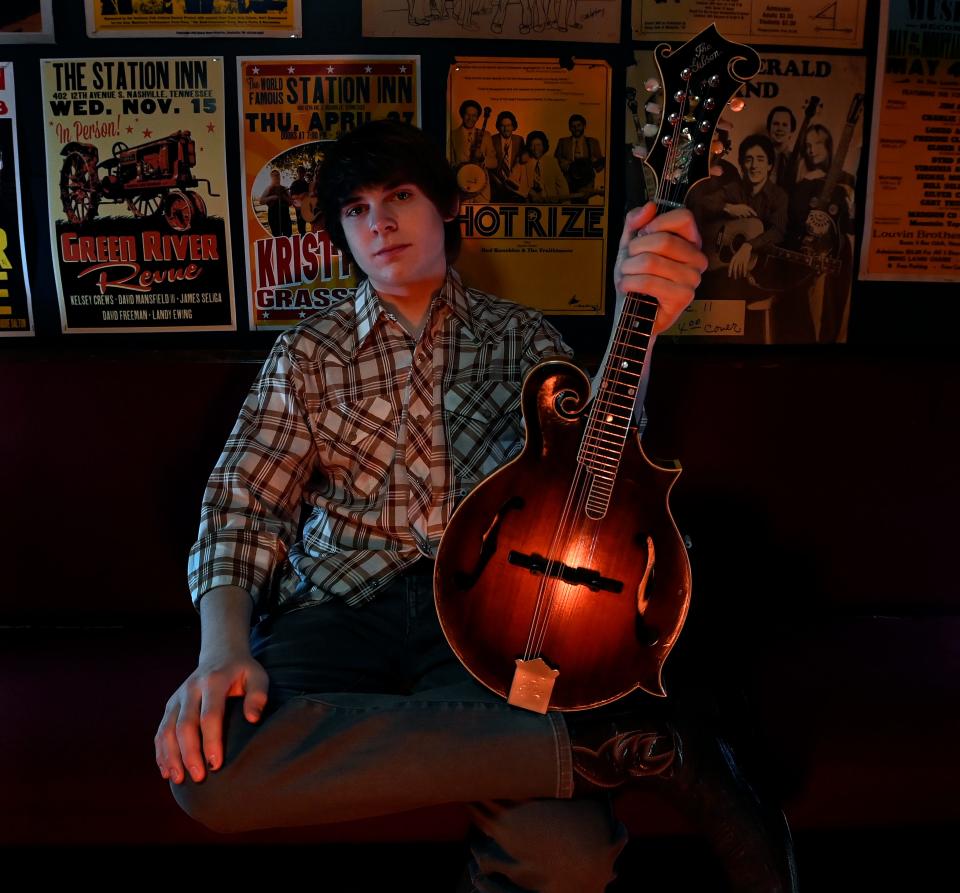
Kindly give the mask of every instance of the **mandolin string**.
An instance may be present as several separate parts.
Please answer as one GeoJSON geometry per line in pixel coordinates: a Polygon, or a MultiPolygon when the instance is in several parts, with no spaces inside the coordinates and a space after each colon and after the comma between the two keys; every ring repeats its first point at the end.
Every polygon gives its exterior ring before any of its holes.
{"type": "Polygon", "coordinates": [[[528,660],[542,648],[549,611],[549,606],[552,596],[547,591],[557,586],[552,575],[555,565],[561,563],[551,557],[560,553],[559,544],[564,538],[564,532],[578,509],[573,509],[573,503],[582,503],[583,495],[577,495],[585,493],[584,478],[587,473],[585,468],[578,462],[556,530],[548,548],[547,561],[539,587],[529,634],[523,657],[528,660]]]}
{"type": "MultiPolygon", "coordinates": [[[[568,538],[565,529],[570,522],[569,513],[571,498],[581,484],[580,471],[584,466],[578,457],[578,470],[566,501],[559,525],[548,552],[546,571],[539,590],[525,656],[539,653],[545,641],[551,615],[566,606],[573,596],[572,587],[565,593],[553,576],[554,565],[562,563],[551,556],[560,554],[557,545],[568,538]]],[[[603,388],[603,379],[588,420],[582,445],[584,453],[599,457],[602,444],[611,442],[596,432],[602,429],[600,421],[601,413],[606,416],[612,405],[612,395],[625,383],[620,366],[627,359],[617,352],[629,343],[629,339],[617,340],[615,331],[609,362],[614,365],[609,387],[603,388]]],[[[664,175],[658,183],[655,201],[658,215],[665,197],[672,203],[682,190],[682,184],[666,175],[668,171],[676,171],[681,132],[686,106],[688,86],[683,94],[664,164],[664,175]],[[675,191],[673,196],[669,185],[672,181],[675,191]]],[[[659,305],[646,296],[631,292],[627,294],[622,313],[647,321],[651,326],[648,338],[652,333],[659,305]],[[649,318],[639,312],[641,303],[653,307],[653,317],[649,318]]],[[[592,475],[588,474],[574,513],[575,524],[586,518],[583,507],[593,483],[592,475]]],[[[591,565],[601,525],[598,521],[595,525],[586,563],[591,565]]],[[[644,348],[644,357],[633,393],[635,401],[647,356],[647,348],[644,348]]],[[[627,435],[617,436],[621,454],[627,435]]],[[[619,461],[611,474],[615,478],[619,461]]]]}
{"type": "MultiPolygon", "coordinates": [[[[551,554],[563,554],[564,558],[568,557],[566,549],[554,551],[558,540],[568,541],[572,537],[583,511],[583,506],[590,491],[592,475],[588,469],[578,462],[578,468],[568,498],[568,507],[570,503],[570,497],[577,494],[574,507],[562,517],[554,542],[551,546],[551,554]],[[571,533],[564,533],[568,528],[571,533]]],[[[533,642],[532,653],[539,653],[543,646],[557,594],[565,592],[561,586],[570,586],[556,577],[549,577],[550,583],[541,584],[541,590],[547,594],[540,629],[533,642]]],[[[559,561],[548,561],[548,566],[563,563],[559,561]]],[[[561,601],[564,605],[567,601],[561,594],[561,601]]]]}

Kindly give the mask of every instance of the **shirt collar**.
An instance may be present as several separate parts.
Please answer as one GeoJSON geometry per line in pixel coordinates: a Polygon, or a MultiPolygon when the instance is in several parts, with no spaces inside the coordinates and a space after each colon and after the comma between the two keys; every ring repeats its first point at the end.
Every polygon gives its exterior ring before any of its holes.
{"type": "MultiPolygon", "coordinates": [[[[438,296],[438,301],[447,305],[450,310],[460,321],[470,336],[479,343],[489,334],[489,327],[477,314],[478,309],[468,290],[464,287],[458,274],[452,267],[448,267],[444,283],[438,296]]],[[[355,344],[353,345],[352,356],[356,355],[370,336],[381,316],[385,313],[377,292],[366,278],[358,287],[354,298],[355,320],[355,344]]]]}

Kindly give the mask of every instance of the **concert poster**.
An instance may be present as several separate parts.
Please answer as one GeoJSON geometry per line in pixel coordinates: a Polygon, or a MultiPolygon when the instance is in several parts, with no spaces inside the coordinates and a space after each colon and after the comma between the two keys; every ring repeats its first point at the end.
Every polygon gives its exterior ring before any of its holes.
{"type": "Polygon", "coordinates": [[[48,43],[54,40],[52,0],[7,0],[0,9],[0,43],[48,43]]]}
{"type": "Polygon", "coordinates": [[[12,62],[0,62],[0,336],[21,336],[33,334],[33,326],[29,286],[24,249],[19,181],[19,162],[17,146],[16,117],[13,66],[12,62]]]}
{"type": "Polygon", "coordinates": [[[960,17],[960,5],[910,3],[905,0],[892,0],[883,4],[877,67],[863,249],[861,253],[860,278],[867,280],[957,281],[960,277],[960,17]]]}
{"type": "Polygon", "coordinates": [[[858,49],[863,47],[864,23],[867,0],[682,0],[632,0],[633,39],[647,41],[689,39],[711,24],[729,40],[750,44],[858,49]]]}
{"type": "Polygon", "coordinates": [[[64,333],[208,331],[235,329],[224,135],[224,85],[222,57],[59,59],[41,60],[51,241],[64,333]]]}
{"type": "Polygon", "coordinates": [[[160,36],[205,37],[213,35],[221,37],[249,37],[253,36],[302,37],[301,0],[85,0],[87,33],[91,37],[155,37],[160,36]]]}
{"type": "Polygon", "coordinates": [[[755,343],[832,343],[846,341],[853,275],[854,233],[858,212],[854,198],[862,146],[865,64],[863,57],[836,55],[763,54],[760,73],[742,89],[746,103],[742,111],[723,110],[716,133],[710,178],[693,186],[685,202],[697,219],[709,263],[693,302],[667,334],[687,338],[755,343]]]}
{"type": "Polygon", "coordinates": [[[474,0],[452,3],[441,0],[362,0],[362,32],[365,37],[504,39],[534,41],[618,42],[620,36],[621,0],[492,0],[483,3],[474,0]]]}
{"type": "Polygon", "coordinates": [[[460,224],[464,239],[457,267],[469,285],[556,315],[600,315],[604,314],[608,231],[606,184],[610,145],[610,67],[603,61],[578,60],[571,70],[544,59],[468,58],[452,64],[448,79],[448,157],[456,172],[461,192],[460,224]]]}
{"type": "Polygon", "coordinates": [[[420,61],[418,56],[269,56],[238,58],[238,80],[242,159],[241,190],[245,211],[245,240],[251,329],[284,329],[354,294],[358,283],[357,271],[330,242],[318,214],[316,179],[326,146],[348,130],[370,120],[391,118],[420,125],[420,61]]]}

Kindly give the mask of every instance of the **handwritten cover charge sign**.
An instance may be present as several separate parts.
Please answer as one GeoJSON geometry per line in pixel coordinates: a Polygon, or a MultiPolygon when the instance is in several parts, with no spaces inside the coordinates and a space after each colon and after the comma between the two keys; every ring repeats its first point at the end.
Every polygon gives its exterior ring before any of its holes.
{"type": "Polygon", "coordinates": [[[65,332],[193,331],[235,328],[225,168],[222,59],[218,57],[157,59],[145,58],[41,60],[52,250],[59,295],[62,326],[65,332]]]}

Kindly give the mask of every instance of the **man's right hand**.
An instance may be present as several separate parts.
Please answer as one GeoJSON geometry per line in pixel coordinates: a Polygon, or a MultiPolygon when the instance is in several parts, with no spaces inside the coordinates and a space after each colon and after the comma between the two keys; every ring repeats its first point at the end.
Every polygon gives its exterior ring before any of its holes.
{"type": "Polygon", "coordinates": [[[227,697],[244,697],[244,714],[249,722],[257,722],[267,701],[269,681],[266,671],[251,655],[249,640],[252,600],[250,594],[237,586],[221,586],[208,591],[200,598],[201,644],[198,666],[168,700],[163,718],[155,736],[155,755],[162,777],[178,784],[185,780],[187,771],[196,783],[206,776],[206,768],[216,770],[223,764],[223,721],[227,697]]]}
{"type": "Polygon", "coordinates": [[[251,723],[257,722],[267,701],[269,680],[266,671],[247,651],[226,650],[207,655],[202,654],[197,668],[181,685],[168,700],[164,715],[155,737],[156,760],[162,776],[178,784],[185,780],[186,771],[195,783],[202,781],[208,768],[216,771],[223,763],[223,723],[226,699],[233,696],[243,697],[244,716],[251,723]]]}

